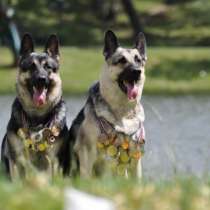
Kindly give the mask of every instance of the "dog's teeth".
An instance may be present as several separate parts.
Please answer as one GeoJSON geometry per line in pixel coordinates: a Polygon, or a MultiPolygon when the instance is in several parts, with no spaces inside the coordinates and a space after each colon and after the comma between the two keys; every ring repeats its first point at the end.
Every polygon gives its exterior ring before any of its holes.
{"type": "Polygon", "coordinates": [[[33,91],[36,91],[36,87],[34,85],[33,87],[33,91]]]}
{"type": "Polygon", "coordinates": [[[124,80],[123,83],[126,87],[127,83],[126,80],[125,82],[124,80]]]}

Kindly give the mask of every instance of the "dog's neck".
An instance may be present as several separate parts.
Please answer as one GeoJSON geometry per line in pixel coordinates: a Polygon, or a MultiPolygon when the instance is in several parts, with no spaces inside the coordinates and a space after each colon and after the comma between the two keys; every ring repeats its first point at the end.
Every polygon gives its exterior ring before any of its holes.
{"type": "Polygon", "coordinates": [[[108,73],[105,71],[108,71],[107,66],[105,66],[101,73],[99,81],[100,85],[100,93],[101,95],[108,104],[113,111],[113,112],[117,114],[117,117],[118,119],[130,116],[133,112],[134,113],[138,106],[140,102],[141,97],[143,88],[143,83],[141,84],[139,88],[139,92],[138,97],[134,100],[130,101],[127,96],[124,92],[122,92],[117,83],[118,82],[113,82],[110,78],[108,73]]]}
{"type": "Polygon", "coordinates": [[[52,113],[52,111],[61,100],[61,95],[58,99],[57,97],[55,101],[52,101],[48,104],[42,108],[39,109],[34,106],[29,106],[32,104],[28,104],[20,97],[18,97],[19,102],[21,103],[22,107],[26,114],[30,117],[42,117],[40,118],[47,116],[51,111],[52,113]]]}

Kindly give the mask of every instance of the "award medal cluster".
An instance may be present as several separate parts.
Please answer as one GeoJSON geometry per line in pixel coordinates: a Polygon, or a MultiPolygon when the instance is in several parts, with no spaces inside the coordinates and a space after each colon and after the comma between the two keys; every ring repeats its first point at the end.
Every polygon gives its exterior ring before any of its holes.
{"type": "MultiPolygon", "coordinates": [[[[115,132],[107,133],[101,132],[101,134],[97,142],[97,149],[99,156],[109,161],[111,168],[111,170],[115,173],[119,175],[124,175],[126,172],[131,170],[135,168],[137,164],[137,162],[141,159],[144,154],[144,149],[145,139],[144,128],[142,124],[138,131],[139,135],[139,136],[138,140],[134,140],[133,136],[129,136],[125,134],[119,132],[115,132]]],[[[104,118],[103,121],[104,123],[104,118]]]]}
{"type": "Polygon", "coordinates": [[[51,148],[56,140],[56,137],[58,137],[60,132],[59,128],[58,128],[55,126],[51,127],[53,128],[45,128],[36,132],[31,132],[29,128],[19,128],[17,132],[17,134],[22,141],[26,149],[31,150],[37,152],[43,152],[47,150],[49,148],[51,148]]]}

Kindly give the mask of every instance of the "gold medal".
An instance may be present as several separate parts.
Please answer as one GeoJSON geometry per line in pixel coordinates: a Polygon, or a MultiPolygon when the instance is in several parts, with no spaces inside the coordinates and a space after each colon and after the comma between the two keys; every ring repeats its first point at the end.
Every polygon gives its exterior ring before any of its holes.
{"type": "Polygon", "coordinates": [[[51,129],[52,134],[56,137],[59,136],[60,132],[60,128],[56,127],[58,126],[53,126],[51,129]]]}
{"type": "Polygon", "coordinates": [[[131,154],[132,158],[137,159],[135,160],[139,160],[141,156],[141,152],[136,150],[135,152],[134,150],[131,154]]]}
{"type": "Polygon", "coordinates": [[[129,147],[129,143],[128,139],[125,139],[121,145],[121,147],[125,150],[127,150],[129,147]]]}
{"type": "Polygon", "coordinates": [[[126,163],[129,162],[129,157],[127,151],[121,151],[120,154],[120,160],[122,163],[126,163]]]}
{"type": "Polygon", "coordinates": [[[37,149],[38,147],[38,151],[42,152],[42,151],[46,150],[46,144],[44,143],[40,143],[39,145],[38,143],[37,149]]]}
{"type": "Polygon", "coordinates": [[[110,145],[107,149],[107,155],[113,157],[116,155],[118,150],[117,149],[114,145],[110,145]]]}
{"type": "Polygon", "coordinates": [[[24,143],[25,147],[29,148],[30,147],[33,145],[33,141],[30,139],[25,139],[24,143]]]}
{"type": "Polygon", "coordinates": [[[100,149],[104,148],[104,144],[98,141],[97,144],[97,148],[100,149]]]}
{"type": "Polygon", "coordinates": [[[56,139],[52,132],[49,128],[45,128],[42,132],[43,136],[43,140],[48,142],[48,144],[53,144],[54,143],[56,139]]]}
{"type": "Polygon", "coordinates": [[[50,136],[49,136],[47,140],[49,144],[53,144],[55,141],[56,140],[54,136],[52,135],[50,136]]]}
{"type": "Polygon", "coordinates": [[[27,129],[21,128],[19,128],[17,132],[17,135],[22,139],[26,139],[27,137],[27,129]]]}

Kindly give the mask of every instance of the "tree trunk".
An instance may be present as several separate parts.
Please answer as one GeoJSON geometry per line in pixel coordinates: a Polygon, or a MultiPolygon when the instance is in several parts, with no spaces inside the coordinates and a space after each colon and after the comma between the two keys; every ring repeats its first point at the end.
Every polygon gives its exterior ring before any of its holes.
{"type": "Polygon", "coordinates": [[[143,32],[143,28],[141,24],[137,13],[134,7],[132,0],[121,0],[121,2],[125,11],[129,17],[131,23],[134,31],[135,35],[139,33],[140,31],[143,32]]]}

